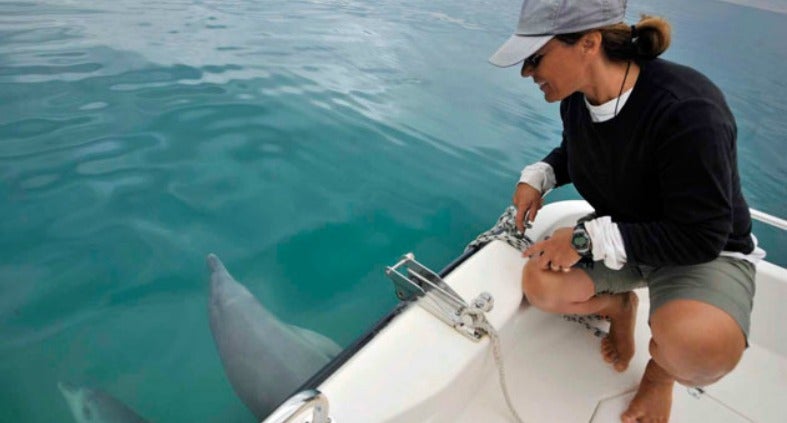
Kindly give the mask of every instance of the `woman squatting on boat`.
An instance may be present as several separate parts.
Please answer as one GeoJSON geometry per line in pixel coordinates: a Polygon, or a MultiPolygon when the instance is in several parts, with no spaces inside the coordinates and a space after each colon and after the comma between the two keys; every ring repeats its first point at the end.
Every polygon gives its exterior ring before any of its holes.
{"type": "Polygon", "coordinates": [[[559,102],[564,135],[560,144],[541,161],[525,167],[513,196],[520,230],[525,219],[535,220],[546,191],[571,182],[596,211],[571,227],[560,228],[524,252],[530,259],[523,269],[522,288],[527,300],[538,309],[558,313],[607,316],[611,322],[609,334],[601,343],[602,358],[620,372],[625,371],[634,354],[634,331],[638,298],[632,289],[648,286],[650,301],[650,357],[636,395],[621,416],[623,422],[668,421],[674,383],[702,387],[716,382],[734,369],[746,348],[754,293],[755,265],[764,255],[751,233],[750,211],[742,193],[737,164],[735,120],[720,89],[695,69],[657,58],[670,45],[670,26],[664,19],[645,16],[635,25],[624,24],[626,0],[524,0],[516,31],[489,60],[499,68],[521,64],[521,76],[535,81],[547,102],[559,102]]]}

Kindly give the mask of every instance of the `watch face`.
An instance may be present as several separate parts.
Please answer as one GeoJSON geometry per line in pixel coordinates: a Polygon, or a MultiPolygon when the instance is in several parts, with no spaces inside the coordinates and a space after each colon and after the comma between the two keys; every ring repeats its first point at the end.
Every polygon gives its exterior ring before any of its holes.
{"type": "Polygon", "coordinates": [[[571,242],[572,242],[572,245],[577,252],[581,254],[587,254],[590,249],[590,239],[586,231],[582,228],[577,228],[573,234],[571,242]]]}

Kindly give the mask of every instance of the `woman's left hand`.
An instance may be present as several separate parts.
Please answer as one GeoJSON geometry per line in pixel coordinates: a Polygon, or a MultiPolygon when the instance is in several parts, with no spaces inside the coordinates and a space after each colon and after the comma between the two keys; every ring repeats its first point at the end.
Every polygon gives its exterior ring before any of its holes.
{"type": "Polygon", "coordinates": [[[566,272],[570,271],[572,266],[578,262],[581,257],[571,245],[571,241],[573,234],[573,227],[563,227],[554,231],[552,235],[544,240],[538,242],[523,252],[524,256],[528,257],[532,260],[537,260],[540,269],[566,272]]]}

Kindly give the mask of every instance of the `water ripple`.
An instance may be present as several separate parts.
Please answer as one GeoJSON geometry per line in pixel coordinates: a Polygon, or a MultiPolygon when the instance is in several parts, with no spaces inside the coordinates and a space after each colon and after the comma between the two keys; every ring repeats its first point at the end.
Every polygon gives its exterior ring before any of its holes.
{"type": "Polygon", "coordinates": [[[80,37],[77,27],[61,26],[54,27],[45,27],[30,29],[11,31],[4,31],[0,37],[4,44],[17,46],[30,45],[35,45],[43,43],[53,43],[62,44],[64,40],[77,39],[80,37]]]}
{"type": "Polygon", "coordinates": [[[85,73],[92,73],[102,68],[102,65],[97,63],[83,63],[81,64],[58,66],[29,66],[7,67],[0,67],[0,76],[54,75],[58,75],[74,73],[80,74],[85,73]]]}
{"type": "MultiPolygon", "coordinates": [[[[83,125],[92,121],[90,117],[78,117],[70,119],[51,119],[37,118],[20,120],[0,125],[0,140],[7,140],[17,138],[28,138],[40,136],[52,133],[76,125],[83,125]]],[[[6,158],[15,156],[0,156],[6,158]]]]}

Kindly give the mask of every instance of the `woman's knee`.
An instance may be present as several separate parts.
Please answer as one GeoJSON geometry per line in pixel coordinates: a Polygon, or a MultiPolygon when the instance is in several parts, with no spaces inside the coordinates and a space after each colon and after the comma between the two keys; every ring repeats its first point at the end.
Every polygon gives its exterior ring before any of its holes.
{"type": "Polygon", "coordinates": [[[587,301],[594,293],[592,281],[585,277],[586,280],[582,280],[582,276],[570,273],[556,272],[540,269],[536,261],[528,261],[523,270],[522,288],[525,296],[530,304],[544,311],[556,313],[566,312],[565,308],[577,302],[587,301]]]}
{"type": "Polygon", "coordinates": [[[544,280],[545,272],[537,266],[535,261],[529,261],[524,265],[522,280],[522,289],[525,296],[530,304],[540,309],[549,311],[553,309],[557,306],[558,300],[556,293],[549,289],[544,280]]]}
{"type": "Polygon", "coordinates": [[[673,300],[663,305],[652,313],[650,321],[652,336],[650,351],[653,358],[680,382],[686,385],[703,386],[713,383],[734,369],[739,361],[746,346],[745,336],[736,321],[726,312],[709,304],[691,300],[673,300]]]}

